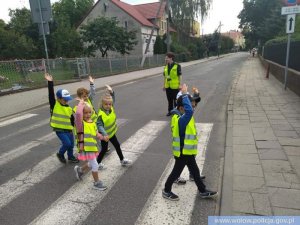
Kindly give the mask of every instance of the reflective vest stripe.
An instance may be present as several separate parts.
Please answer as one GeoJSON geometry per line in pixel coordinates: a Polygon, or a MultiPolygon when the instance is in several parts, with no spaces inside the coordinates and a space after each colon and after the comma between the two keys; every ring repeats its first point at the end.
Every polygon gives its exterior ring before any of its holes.
{"type": "Polygon", "coordinates": [[[110,138],[116,134],[117,130],[116,115],[113,107],[112,106],[111,111],[108,115],[104,112],[105,111],[99,110],[98,114],[99,118],[101,116],[104,126],[104,128],[107,133],[109,137],[110,138]]]}
{"type": "Polygon", "coordinates": [[[175,63],[170,71],[170,75],[168,72],[168,65],[165,66],[164,71],[164,76],[165,80],[164,85],[165,88],[178,89],[180,85],[180,81],[179,76],[177,73],[177,71],[178,65],[176,64],[175,63]]]}
{"type": "Polygon", "coordinates": [[[71,123],[71,117],[73,113],[72,108],[69,106],[62,106],[56,99],[56,101],[52,114],[50,122],[51,127],[56,128],[68,130],[72,130],[73,128],[72,124],[71,123]]]}
{"type": "MultiPolygon", "coordinates": [[[[192,118],[188,124],[185,131],[185,137],[183,145],[182,154],[185,155],[197,155],[198,151],[197,146],[198,142],[197,131],[195,126],[195,122],[193,116],[192,118]]],[[[180,117],[178,116],[180,115],[174,115],[172,118],[171,124],[173,140],[172,143],[173,156],[179,157],[181,153],[180,150],[180,146],[179,127],[178,122],[180,117]]]]}
{"type": "Polygon", "coordinates": [[[97,135],[97,127],[95,123],[93,122],[90,123],[83,121],[84,137],[84,151],[89,152],[97,152],[98,150],[96,135],[97,135]]]}

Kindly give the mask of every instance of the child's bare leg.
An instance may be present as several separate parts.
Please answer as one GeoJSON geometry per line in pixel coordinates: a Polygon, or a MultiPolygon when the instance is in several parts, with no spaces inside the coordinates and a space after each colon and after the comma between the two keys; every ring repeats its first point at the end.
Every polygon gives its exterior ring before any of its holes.
{"type": "Polygon", "coordinates": [[[98,171],[92,171],[92,175],[94,179],[95,182],[98,182],[99,180],[98,171]]]}
{"type": "Polygon", "coordinates": [[[81,168],[83,173],[84,173],[88,172],[90,168],[88,164],[88,162],[85,162],[81,168]]]}

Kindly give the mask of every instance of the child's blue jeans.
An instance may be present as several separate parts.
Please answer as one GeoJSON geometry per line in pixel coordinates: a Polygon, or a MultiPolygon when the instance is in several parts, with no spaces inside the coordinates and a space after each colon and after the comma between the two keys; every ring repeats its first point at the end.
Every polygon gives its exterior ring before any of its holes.
{"type": "Polygon", "coordinates": [[[74,157],[73,152],[74,144],[74,140],[73,133],[71,132],[65,132],[57,131],[56,134],[60,140],[62,144],[61,148],[59,150],[59,154],[64,155],[67,150],[68,159],[70,159],[74,157]]]}

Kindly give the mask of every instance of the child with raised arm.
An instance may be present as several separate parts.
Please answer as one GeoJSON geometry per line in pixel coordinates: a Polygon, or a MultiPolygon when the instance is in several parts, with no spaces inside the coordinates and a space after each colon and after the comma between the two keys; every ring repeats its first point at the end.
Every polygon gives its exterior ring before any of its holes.
{"type": "MultiPolygon", "coordinates": [[[[83,100],[91,105],[92,109],[92,113],[91,117],[94,122],[98,121],[97,120],[97,113],[95,109],[94,108],[93,104],[93,100],[95,96],[95,91],[94,80],[92,76],[89,76],[90,90],[87,89],[83,87],[78,88],[77,91],[77,96],[79,99],[83,99],[83,100]]],[[[73,109],[74,111],[74,113],[76,113],[77,107],[76,105],[73,109]]]]}
{"type": "Polygon", "coordinates": [[[99,164],[99,168],[100,170],[105,168],[103,163],[102,162],[103,158],[107,151],[108,147],[108,140],[112,143],[115,148],[120,160],[120,162],[122,166],[126,166],[131,165],[132,161],[128,159],[124,158],[122,151],[120,147],[120,144],[116,136],[117,128],[117,120],[115,111],[113,105],[115,96],[114,92],[110,86],[106,85],[107,89],[105,94],[102,97],[100,101],[100,108],[98,112],[97,127],[100,133],[104,136],[104,140],[101,141],[101,151],[99,155],[98,156],[97,161],[99,164]]]}
{"type": "Polygon", "coordinates": [[[98,155],[97,139],[101,139],[104,137],[98,132],[96,124],[93,121],[91,117],[92,113],[92,106],[86,102],[82,99],[77,99],[80,101],[77,108],[75,116],[76,128],[78,148],[79,154],[78,159],[85,162],[82,167],[76,166],[74,168],[77,180],[81,180],[84,173],[85,173],[91,168],[94,181],[93,189],[106,190],[107,188],[103,183],[103,182],[99,180],[98,171],[98,164],[96,159],[98,155]]]}
{"type": "Polygon", "coordinates": [[[56,93],[57,100],[55,99],[53,83],[53,77],[49,74],[45,72],[45,78],[48,82],[48,90],[50,109],[51,119],[50,124],[56,134],[60,140],[62,145],[56,155],[61,163],[67,163],[64,155],[66,151],[68,156],[68,161],[74,163],[79,163],[78,159],[73,155],[74,141],[73,131],[74,123],[74,119],[73,112],[72,108],[67,104],[72,98],[67,90],[63,89],[59,89],[56,93]]]}
{"type": "Polygon", "coordinates": [[[202,180],[200,176],[200,172],[195,158],[198,152],[197,146],[198,142],[197,131],[193,115],[192,98],[187,91],[187,85],[183,83],[182,88],[182,94],[177,100],[177,112],[173,114],[171,122],[172,136],[172,149],[175,160],[175,163],[171,173],[168,178],[162,191],[162,196],[167,199],[174,201],[179,200],[179,197],[171,191],[173,183],[180,175],[185,166],[188,166],[190,172],[194,178],[197,187],[201,198],[212,198],[217,196],[217,192],[208,190],[202,180]]]}

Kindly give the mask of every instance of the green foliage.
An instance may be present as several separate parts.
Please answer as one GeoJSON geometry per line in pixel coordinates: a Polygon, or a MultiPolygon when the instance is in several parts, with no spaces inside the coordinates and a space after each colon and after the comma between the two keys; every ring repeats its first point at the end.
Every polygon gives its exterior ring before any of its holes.
{"type": "Polygon", "coordinates": [[[70,26],[75,28],[80,22],[84,17],[89,10],[93,7],[94,1],[95,0],[61,0],[58,2],[54,3],[52,7],[53,9],[54,20],[60,20],[57,18],[62,18],[67,22],[71,25],[70,26]]]}
{"type": "Polygon", "coordinates": [[[242,32],[246,40],[246,44],[247,48],[251,48],[256,47],[259,42],[262,45],[268,40],[282,33],[285,26],[285,16],[281,16],[280,12],[282,5],[282,0],[244,0],[243,2],[244,6],[243,9],[238,16],[240,20],[240,28],[242,28],[242,32]]]}
{"type": "Polygon", "coordinates": [[[207,14],[211,4],[212,0],[177,0],[175,1],[169,1],[170,6],[171,10],[171,18],[173,25],[176,29],[179,35],[178,40],[182,43],[184,43],[185,39],[189,37],[192,29],[192,25],[194,21],[196,21],[199,17],[203,22],[203,20],[207,14]]]}
{"type": "Polygon", "coordinates": [[[88,43],[87,50],[88,55],[94,55],[97,50],[100,50],[102,57],[107,56],[107,51],[115,51],[120,53],[123,55],[129,53],[137,43],[136,38],[136,31],[127,31],[122,27],[118,27],[118,21],[114,18],[99,17],[91,21],[87,24],[81,27],[80,33],[84,42],[88,43]]]}
{"type": "Polygon", "coordinates": [[[164,50],[164,44],[162,38],[158,35],[156,38],[154,45],[154,54],[162,54],[166,53],[164,50]]]}

